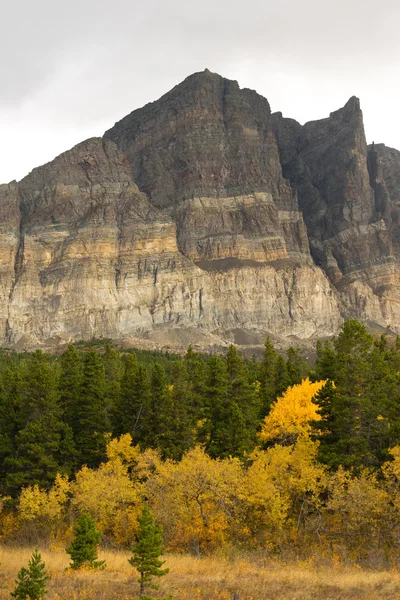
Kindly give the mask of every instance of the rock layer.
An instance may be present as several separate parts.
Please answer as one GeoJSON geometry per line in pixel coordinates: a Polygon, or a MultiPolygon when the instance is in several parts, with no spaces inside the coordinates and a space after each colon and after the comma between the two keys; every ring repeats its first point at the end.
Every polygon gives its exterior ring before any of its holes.
{"type": "Polygon", "coordinates": [[[367,149],[358,99],[354,98],[327,119],[302,125],[277,113],[271,115],[268,100],[209,71],[193,75],[159,100],[131,113],[105,134],[104,138],[90,139],[29,174],[22,182],[0,186],[0,342],[12,344],[25,340],[33,345],[49,339],[72,339],[137,335],[162,327],[176,339],[176,328],[198,329],[224,337],[233,331],[238,339],[266,333],[302,338],[333,335],[346,315],[400,330],[400,298],[398,257],[400,252],[400,153],[378,144],[367,149]]]}

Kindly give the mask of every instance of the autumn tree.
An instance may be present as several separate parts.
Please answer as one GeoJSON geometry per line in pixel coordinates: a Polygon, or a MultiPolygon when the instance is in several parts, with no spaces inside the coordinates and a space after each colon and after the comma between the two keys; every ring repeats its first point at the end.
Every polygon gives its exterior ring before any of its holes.
{"type": "Polygon", "coordinates": [[[259,436],[262,443],[266,445],[270,445],[277,443],[284,445],[291,445],[296,441],[299,435],[308,435],[311,431],[310,421],[315,421],[321,418],[318,414],[317,407],[313,400],[313,398],[325,383],[323,381],[312,383],[309,379],[305,379],[302,383],[288,388],[284,394],[273,403],[269,415],[264,419],[259,436]]]}

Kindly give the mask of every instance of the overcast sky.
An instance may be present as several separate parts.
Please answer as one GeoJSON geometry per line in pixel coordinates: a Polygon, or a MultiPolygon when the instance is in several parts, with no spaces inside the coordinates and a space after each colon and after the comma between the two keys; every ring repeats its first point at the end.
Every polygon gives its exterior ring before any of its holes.
{"type": "Polygon", "coordinates": [[[400,2],[396,0],[337,0],[328,3],[322,0],[124,0],[15,0],[1,6],[0,65],[0,183],[22,178],[34,167],[44,163],[85,138],[100,135],[126,114],[161,95],[192,73],[206,68],[239,82],[240,86],[253,88],[268,98],[272,109],[303,122],[324,117],[344,104],[352,94],[360,97],[368,141],[382,142],[400,149],[400,37],[398,33],[400,18],[400,2]]]}

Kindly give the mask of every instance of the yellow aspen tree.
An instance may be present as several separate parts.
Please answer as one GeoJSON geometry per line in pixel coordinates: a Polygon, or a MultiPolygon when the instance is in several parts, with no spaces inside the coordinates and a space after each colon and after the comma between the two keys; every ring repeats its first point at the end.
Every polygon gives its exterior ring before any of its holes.
{"type": "Polygon", "coordinates": [[[259,437],[262,444],[269,445],[276,443],[283,445],[289,445],[294,443],[299,435],[309,434],[311,430],[309,421],[321,419],[317,412],[317,406],[311,400],[326,382],[320,381],[313,383],[307,378],[300,384],[289,387],[283,395],[274,402],[268,415],[264,420],[259,437]]]}

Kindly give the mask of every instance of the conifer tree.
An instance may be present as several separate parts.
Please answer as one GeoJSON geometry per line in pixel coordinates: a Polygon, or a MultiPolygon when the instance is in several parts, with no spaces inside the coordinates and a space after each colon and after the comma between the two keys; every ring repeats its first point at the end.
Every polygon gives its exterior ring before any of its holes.
{"type": "Polygon", "coordinates": [[[17,600],[41,600],[47,594],[47,590],[46,586],[47,582],[50,578],[46,570],[45,565],[41,560],[41,556],[37,550],[35,549],[28,564],[28,569],[22,567],[17,576],[16,587],[12,593],[11,591],[11,597],[17,600]]]}
{"type": "Polygon", "coordinates": [[[143,427],[142,439],[144,447],[159,449],[164,457],[170,456],[170,433],[173,427],[173,420],[172,401],[170,391],[168,390],[166,373],[164,367],[159,363],[152,364],[151,381],[151,399],[143,427]]]}
{"type": "Polygon", "coordinates": [[[289,386],[297,385],[301,383],[308,375],[310,370],[309,366],[300,354],[299,350],[289,346],[287,353],[287,359],[286,363],[289,386]]]}
{"type": "Polygon", "coordinates": [[[260,365],[260,390],[262,401],[262,412],[260,418],[265,416],[269,413],[272,403],[277,399],[276,390],[276,366],[278,355],[268,336],[264,348],[263,359],[260,365]]]}
{"type": "Polygon", "coordinates": [[[241,408],[236,400],[231,398],[229,394],[229,387],[226,363],[221,358],[213,356],[208,363],[207,398],[207,404],[209,412],[209,433],[206,448],[208,454],[213,458],[231,456],[240,456],[247,449],[249,441],[246,427],[246,423],[241,408]]]}
{"type": "Polygon", "coordinates": [[[61,356],[61,370],[59,387],[60,395],[60,402],[64,416],[64,420],[71,428],[75,437],[78,431],[77,426],[76,415],[79,408],[81,397],[83,372],[82,367],[82,360],[81,355],[74,346],[69,345],[67,349],[61,356]]]}
{"type": "Polygon", "coordinates": [[[124,371],[124,366],[121,357],[120,352],[107,343],[103,357],[103,361],[105,370],[106,388],[104,393],[110,408],[112,408],[116,403],[119,396],[121,381],[124,371]]]}
{"type": "Polygon", "coordinates": [[[7,470],[6,465],[6,461],[15,455],[16,449],[16,437],[20,428],[24,426],[24,422],[20,422],[19,414],[22,405],[23,383],[21,373],[21,369],[15,365],[12,364],[5,368],[0,377],[0,493],[7,494],[6,481],[7,470]]]}
{"type": "Polygon", "coordinates": [[[101,357],[94,351],[90,351],[85,354],[83,365],[83,374],[80,395],[80,401],[75,414],[75,427],[76,435],[75,440],[80,464],[84,464],[92,468],[97,467],[104,458],[107,440],[106,433],[110,431],[107,406],[105,371],[101,357]]]}
{"type": "Polygon", "coordinates": [[[139,596],[144,600],[152,600],[150,596],[145,596],[146,588],[158,590],[158,585],[152,583],[154,576],[158,578],[168,573],[169,569],[161,569],[165,561],[160,560],[160,556],[164,553],[163,541],[161,532],[161,528],[155,525],[153,517],[148,506],[144,506],[141,514],[137,518],[139,524],[138,537],[137,543],[133,546],[132,551],[133,555],[128,561],[132,566],[136,568],[140,575],[138,582],[140,585],[140,591],[139,596]]]}
{"type": "Polygon", "coordinates": [[[170,431],[164,433],[164,444],[168,449],[166,456],[175,460],[180,460],[185,452],[193,446],[196,421],[198,417],[196,409],[193,405],[193,399],[192,390],[189,384],[187,371],[185,362],[181,360],[173,361],[171,372],[171,380],[173,383],[168,388],[168,392],[170,396],[170,406],[171,414],[170,418],[171,426],[170,431]]]}
{"type": "Polygon", "coordinates": [[[190,391],[191,401],[194,413],[199,420],[205,417],[205,405],[204,400],[206,392],[206,362],[199,357],[198,353],[194,352],[192,346],[189,347],[185,356],[185,363],[190,391]]]}
{"type": "Polygon", "coordinates": [[[56,377],[48,356],[37,350],[28,361],[24,384],[24,389],[18,409],[19,430],[15,438],[15,453],[4,461],[7,472],[6,479],[6,486],[9,493],[14,494],[18,492],[23,485],[37,484],[41,487],[49,487],[54,480],[58,472],[68,474],[71,470],[74,458],[74,445],[71,429],[62,421],[62,412],[59,401],[56,377]]]}
{"type": "Polygon", "coordinates": [[[77,523],[74,528],[74,538],[69,546],[67,547],[66,551],[71,557],[70,569],[79,569],[83,567],[96,568],[104,569],[105,565],[105,561],[97,561],[98,553],[98,548],[101,538],[101,534],[96,528],[96,523],[89,514],[84,513],[79,516],[77,523]]]}
{"type": "Polygon", "coordinates": [[[149,412],[151,399],[150,390],[150,384],[147,369],[141,364],[139,364],[135,352],[127,355],[125,360],[124,371],[121,382],[118,398],[115,405],[112,416],[113,422],[113,433],[118,436],[129,432],[134,443],[138,443],[142,442],[143,425],[149,412]]]}
{"type": "Polygon", "coordinates": [[[228,398],[230,403],[234,403],[231,408],[229,417],[232,421],[232,428],[235,420],[238,428],[241,422],[242,431],[240,433],[241,440],[239,444],[238,431],[231,433],[233,434],[230,454],[234,456],[240,456],[245,451],[251,450],[254,444],[256,433],[259,423],[259,416],[262,408],[262,404],[258,386],[251,382],[243,361],[235,346],[230,345],[227,355],[227,367],[229,384],[228,391],[228,398]]]}

